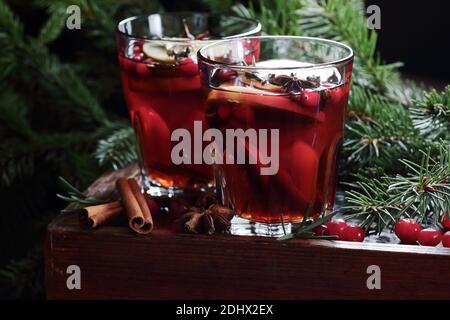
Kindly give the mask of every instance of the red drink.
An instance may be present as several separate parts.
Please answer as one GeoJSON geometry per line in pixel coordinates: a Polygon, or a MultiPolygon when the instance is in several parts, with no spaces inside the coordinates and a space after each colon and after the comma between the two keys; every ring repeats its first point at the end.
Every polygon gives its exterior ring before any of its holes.
{"type": "MultiPolygon", "coordinates": [[[[225,203],[233,207],[240,216],[252,221],[270,223],[280,223],[283,216],[284,222],[297,222],[302,220],[307,210],[311,210],[311,216],[316,216],[326,208],[333,208],[335,193],[337,164],[342,141],[342,135],[345,112],[349,90],[349,84],[337,86],[331,85],[313,89],[306,89],[298,96],[281,93],[277,94],[249,87],[238,87],[229,82],[210,90],[207,99],[208,110],[207,114],[210,125],[219,128],[223,133],[227,129],[279,129],[279,171],[274,175],[260,175],[262,164],[220,165],[220,179],[226,183],[223,194],[225,203]]],[[[248,157],[258,157],[258,145],[252,145],[247,141],[237,141],[236,144],[244,143],[248,157]]]]}
{"type": "MultiPolygon", "coordinates": [[[[212,179],[212,168],[204,164],[190,164],[173,165],[170,155],[172,148],[175,143],[171,141],[171,133],[178,128],[184,128],[192,132],[195,120],[204,121],[204,105],[202,101],[201,86],[196,63],[191,57],[185,58],[173,64],[151,64],[155,61],[145,55],[142,61],[133,60],[129,57],[119,56],[125,97],[139,145],[142,164],[147,172],[151,173],[151,178],[165,187],[175,187],[184,188],[189,186],[194,187],[198,184],[206,186],[212,179]]],[[[142,52],[142,46],[136,45],[134,51],[138,53],[142,52]]]]}
{"type": "Polygon", "coordinates": [[[259,32],[260,27],[258,23],[252,20],[229,17],[216,17],[205,14],[187,13],[169,13],[130,18],[119,23],[118,42],[119,58],[124,94],[138,142],[141,168],[145,178],[151,185],[179,189],[203,187],[213,182],[212,167],[205,164],[196,164],[190,163],[174,164],[171,158],[171,151],[177,142],[171,140],[172,131],[183,127],[193,135],[194,121],[201,121],[205,130],[207,127],[205,122],[205,106],[202,100],[202,93],[196,57],[196,51],[210,40],[222,36],[233,36],[237,26],[241,26],[240,30],[252,34],[259,32]]]}
{"type": "MultiPolygon", "coordinates": [[[[233,132],[240,131],[241,136],[234,134],[232,143],[224,143],[218,158],[216,181],[220,182],[219,188],[225,204],[233,208],[239,217],[253,224],[252,228],[246,227],[251,234],[280,235],[281,224],[301,222],[306,216],[317,218],[319,214],[332,210],[336,191],[338,161],[343,138],[344,120],[349,93],[353,53],[350,48],[332,41],[311,38],[274,36],[270,37],[254,37],[227,41],[207,46],[199,52],[200,69],[205,90],[207,108],[206,117],[209,127],[219,129],[228,140],[233,132]],[[248,43],[255,47],[251,65],[242,49],[248,43]],[[261,169],[269,167],[268,154],[276,161],[275,172],[263,174],[261,169]],[[239,156],[235,151],[240,148],[244,150],[246,163],[238,162],[239,156]],[[275,138],[275,144],[269,142],[275,138]]],[[[238,230],[237,234],[247,234],[238,230]]]]}

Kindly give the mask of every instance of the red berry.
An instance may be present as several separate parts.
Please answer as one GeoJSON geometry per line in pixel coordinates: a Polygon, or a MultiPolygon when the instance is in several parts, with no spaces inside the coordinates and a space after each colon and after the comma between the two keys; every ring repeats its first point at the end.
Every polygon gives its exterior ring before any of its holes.
{"type": "Polygon", "coordinates": [[[218,69],[220,70],[216,70],[213,76],[214,80],[218,81],[220,83],[226,82],[231,80],[237,77],[237,72],[232,70],[218,69]]]}
{"type": "Polygon", "coordinates": [[[318,236],[324,236],[328,235],[328,229],[326,225],[323,224],[318,226],[313,229],[314,234],[318,236]]]}
{"type": "Polygon", "coordinates": [[[450,248],[450,231],[447,231],[442,237],[442,243],[444,247],[449,248],[450,248]]]}
{"type": "Polygon", "coordinates": [[[145,56],[144,53],[140,52],[141,53],[137,53],[133,54],[133,60],[141,61],[144,60],[145,56]]]}
{"type": "Polygon", "coordinates": [[[138,45],[135,45],[133,48],[133,52],[136,54],[141,53],[142,51],[142,47],[138,45]]]}
{"type": "Polygon", "coordinates": [[[442,237],[442,233],[441,231],[434,228],[428,228],[420,231],[417,240],[420,245],[425,246],[437,246],[441,241],[442,237]]]}
{"type": "Polygon", "coordinates": [[[231,108],[227,105],[220,105],[218,108],[217,112],[220,118],[225,120],[228,119],[231,113],[231,108]]]}
{"type": "Polygon", "coordinates": [[[363,242],[365,237],[365,233],[363,229],[361,227],[353,225],[349,225],[343,230],[342,239],[340,239],[346,241],[359,242],[363,242]]]}
{"type": "Polygon", "coordinates": [[[398,221],[395,226],[394,231],[398,238],[400,238],[401,242],[405,244],[416,244],[418,237],[419,233],[422,229],[421,225],[413,219],[407,218],[398,221]]]}
{"type": "Polygon", "coordinates": [[[254,112],[251,108],[247,107],[236,107],[234,111],[234,118],[239,122],[245,126],[250,126],[253,122],[254,116],[254,112]]]}
{"type": "Polygon", "coordinates": [[[136,74],[143,77],[147,77],[151,75],[151,72],[148,65],[144,63],[136,63],[135,67],[136,69],[136,74]]]}
{"type": "Polygon", "coordinates": [[[199,75],[198,74],[199,72],[197,63],[191,58],[187,58],[179,62],[179,68],[178,68],[181,73],[182,76],[186,76],[186,77],[199,75]]]}
{"type": "Polygon", "coordinates": [[[315,91],[310,91],[312,92],[305,92],[303,93],[301,98],[301,102],[304,107],[311,108],[316,108],[319,106],[321,97],[320,93],[315,91]]]}
{"type": "Polygon", "coordinates": [[[450,230],[450,219],[449,212],[446,212],[445,216],[444,217],[441,222],[443,227],[447,230],[450,230]]]}
{"type": "Polygon", "coordinates": [[[338,236],[338,239],[342,239],[344,230],[348,227],[348,225],[346,221],[342,219],[334,219],[332,220],[325,223],[325,224],[328,230],[328,235],[337,236],[338,236]]]}
{"type": "Polygon", "coordinates": [[[332,89],[328,91],[329,95],[329,99],[332,105],[340,104],[341,103],[344,97],[344,88],[341,86],[332,89]]]}

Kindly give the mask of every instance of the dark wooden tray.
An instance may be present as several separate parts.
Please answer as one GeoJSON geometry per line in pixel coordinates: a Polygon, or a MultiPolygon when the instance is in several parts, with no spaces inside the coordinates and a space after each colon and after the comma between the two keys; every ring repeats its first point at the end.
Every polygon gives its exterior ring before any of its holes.
{"type": "MultiPolygon", "coordinates": [[[[126,227],[110,226],[91,231],[81,227],[76,214],[67,213],[59,215],[49,226],[46,247],[46,278],[47,296],[51,299],[286,299],[450,299],[450,249],[375,243],[354,243],[338,241],[310,240],[297,240],[283,242],[268,238],[221,235],[212,236],[177,234],[157,227],[151,236],[145,237],[132,234],[126,227]],[[67,268],[71,265],[78,265],[81,271],[81,290],[68,290],[66,283],[68,277],[67,268]],[[372,265],[379,266],[381,271],[381,289],[369,290],[366,283],[369,276],[366,269],[372,265]]],[[[129,176],[136,173],[135,166],[122,171],[103,176],[90,187],[88,192],[94,194],[111,192],[111,181],[122,175],[129,176]]]]}

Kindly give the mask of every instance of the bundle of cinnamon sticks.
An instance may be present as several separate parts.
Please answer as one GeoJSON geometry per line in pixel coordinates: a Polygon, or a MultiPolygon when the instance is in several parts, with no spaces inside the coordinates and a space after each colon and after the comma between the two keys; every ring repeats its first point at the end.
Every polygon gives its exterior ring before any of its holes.
{"type": "Polygon", "coordinates": [[[119,178],[116,182],[116,187],[121,198],[120,200],[104,204],[86,207],[82,209],[80,217],[82,223],[86,225],[90,228],[95,228],[117,219],[126,215],[130,229],[139,234],[149,234],[152,232],[154,224],[153,223],[152,213],[145,197],[141,192],[141,189],[136,180],[132,179],[119,178]]]}

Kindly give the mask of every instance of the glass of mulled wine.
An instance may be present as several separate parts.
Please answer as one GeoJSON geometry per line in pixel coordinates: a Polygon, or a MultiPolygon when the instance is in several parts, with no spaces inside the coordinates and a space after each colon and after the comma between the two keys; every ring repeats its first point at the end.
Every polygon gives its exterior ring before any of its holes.
{"type": "Polygon", "coordinates": [[[175,142],[171,140],[172,131],[181,128],[186,129],[188,133],[193,133],[194,121],[202,123],[202,130],[206,129],[204,104],[202,102],[202,92],[197,63],[197,51],[203,46],[215,40],[258,34],[261,28],[259,23],[254,20],[230,16],[217,16],[201,13],[182,13],[153,14],[128,18],[119,23],[117,29],[117,44],[124,95],[136,135],[138,144],[142,183],[147,192],[154,194],[170,193],[188,188],[206,188],[213,180],[212,168],[207,164],[189,159],[180,164],[172,162],[171,151],[175,142]]]}
{"type": "Polygon", "coordinates": [[[202,48],[198,53],[198,58],[207,109],[206,119],[210,129],[217,129],[214,150],[216,181],[222,201],[236,211],[237,217],[232,222],[231,233],[277,236],[288,232],[306,217],[313,219],[332,210],[336,191],[337,169],[343,136],[344,122],[351,80],[353,57],[352,49],[343,44],[325,39],[287,36],[260,36],[220,41],[202,48]],[[252,57],[247,56],[249,51],[253,53],[252,57]]]}

